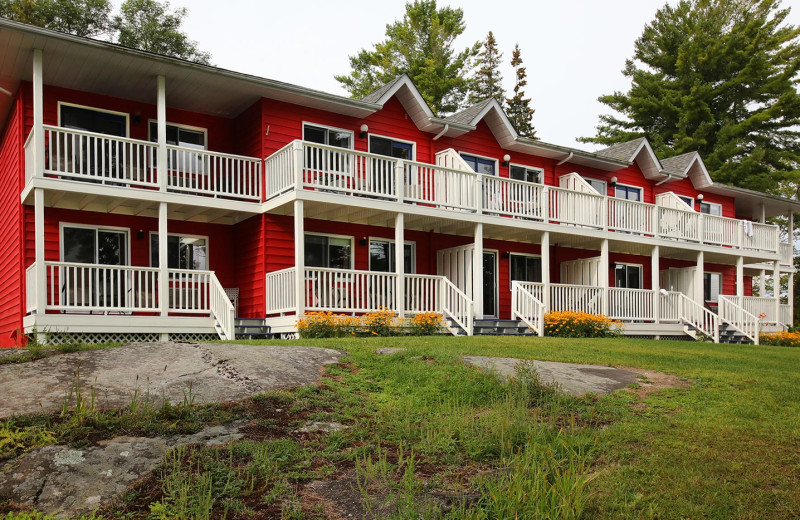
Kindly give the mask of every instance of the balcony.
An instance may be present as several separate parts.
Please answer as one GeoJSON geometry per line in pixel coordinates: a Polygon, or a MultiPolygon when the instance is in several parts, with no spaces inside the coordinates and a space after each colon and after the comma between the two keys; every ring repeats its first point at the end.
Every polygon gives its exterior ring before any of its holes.
{"type": "Polygon", "coordinates": [[[266,199],[270,200],[288,192],[302,190],[353,197],[362,197],[474,214],[528,220],[553,225],[575,227],[741,250],[785,255],[783,261],[787,263],[788,244],[780,244],[778,226],[703,214],[686,209],[624,200],[564,187],[547,186],[447,167],[416,162],[301,141],[294,141],[265,160],[266,199]]]}
{"type": "Polygon", "coordinates": [[[44,148],[37,162],[33,130],[25,143],[26,184],[37,177],[71,180],[107,186],[160,191],[249,202],[262,202],[261,159],[168,145],[165,150],[167,169],[163,174],[158,171],[159,149],[157,143],[44,125],[44,148]],[[41,171],[36,171],[36,163],[41,164],[41,171]]]}

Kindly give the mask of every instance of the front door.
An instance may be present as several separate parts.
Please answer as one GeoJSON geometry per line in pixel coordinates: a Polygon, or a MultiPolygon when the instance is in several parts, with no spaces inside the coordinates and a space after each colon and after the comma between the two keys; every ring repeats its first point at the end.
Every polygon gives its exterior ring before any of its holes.
{"type": "Polygon", "coordinates": [[[483,252],[483,313],[484,317],[498,317],[497,306],[497,252],[483,252]]]}

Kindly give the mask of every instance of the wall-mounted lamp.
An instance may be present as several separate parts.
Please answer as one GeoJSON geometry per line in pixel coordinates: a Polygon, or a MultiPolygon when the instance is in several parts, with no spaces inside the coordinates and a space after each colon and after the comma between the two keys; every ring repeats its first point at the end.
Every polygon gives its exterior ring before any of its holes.
{"type": "Polygon", "coordinates": [[[143,240],[145,235],[143,230],[141,229],[139,229],[137,234],[137,238],[141,240],[142,238],[143,240]]]}
{"type": "Polygon", "coordinates": [[[503,157],[503,159],[502,166],[505,167],[509,166],[510,160],[511,158],[509,154],[505,154],[503,157]]]}
{"type": "Polygon", "coordinates": [[[137,110],[133,114],[133,123],[137,125],[140,124],[141,120],[141,112],[137,110]]]}
{"type": "Polygon", "coordinates": [[[701,193],[699,194],[698,194],[696,198],[697,198],[698,201],[702,201],[704,199],[704,195],[701,193]]]}
{"type": "Polygon", "coordinates": [[[610,179],[610,186],[612,186],[612,187],[616,185],[618,181],[618,179],[616,176],[612,176],[610,179]]]}
{"type": "Polygon", "coordinates": [[[503,259],[507,259],[510,258],[510,252],[503,252],[501,256],[502,256],[503,259]]]}
{"type": "Polygon", "coordinates": [[[368,242],[367,238],[366,237],[362,237],[359,241],[359,244],[362,246],[366,246],[368,242]]]}
{"type": "Polygon", "coordinates": [[[364,138],[366,138],[367,134],[367,133],[369,129],[367,124],[362,124],[360,127],[360,132],[359,137],[363,139],[364,138]]]}

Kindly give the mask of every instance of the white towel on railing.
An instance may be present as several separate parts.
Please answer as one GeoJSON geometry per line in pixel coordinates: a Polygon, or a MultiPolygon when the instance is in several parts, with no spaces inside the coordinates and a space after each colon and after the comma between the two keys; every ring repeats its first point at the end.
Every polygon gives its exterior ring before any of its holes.
{"type": "Polygon", "coordinates": [[[744,234],[748,236],[749,237],[753,237],[754,231],[753,223],[750,221],[745,220],[743,221],[744,229],[744,234]]]}

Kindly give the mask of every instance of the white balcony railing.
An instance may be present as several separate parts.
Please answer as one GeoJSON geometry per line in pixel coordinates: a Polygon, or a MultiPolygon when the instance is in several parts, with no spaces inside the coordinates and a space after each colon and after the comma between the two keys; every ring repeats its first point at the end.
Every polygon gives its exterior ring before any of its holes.
{"type": "Polygon", "coordinates": [[[433,275],[411,274],[405,274],[405,311],[409,313],[440,312],[442,308],[441,297],[442,277],[433,275]]]}
{"type": "Polygon", "coordinates": [[[544,336],[544,323],[545,305],[535,295],[535,291],[536,285],[526,283],[526,282],[513,281],[511,289],[512,293],[512,304],[511,308],[512,318],[519,319],[540,336],[544,336]]]}
{"type": "Polygon", "coordinates": [[[653,320],[655,315],[654,308],[654,291],[647,289],[633,289],[612,287],[608,289],[608,315],[611,319],[631,321],[636,321],[653,320]]]}
{"type": "Polygon", "coordinates": [[[544,215],[543,186],[527,182],[510,179],[483,175],[482,179],[483,183],[483,208],[485,212],[492,214],[538,220],[542,220],[544,215]]]}
{"type": "Polygon", "coordinates": [[[26,313],[33,313],[37,311],[36,295],[37,291],[36,276],[36,263],[32,263],[26,270],[26,313]]]}
{"type": "Polygon", "coordinates": [[[408,161],[404,161],[405,169],[405,192],[402,200],[406,201],[432,205],[438,207],[470,211],[476,211],[480,205],[477,196],[476,182],[480,176],[474,173],[421,163],[408,161]]]}
{"type": "Polygon", "coordinates": [[[694,242],[700,242],[701,233],[699,228],[700,214],[695,212],[664,207],[658,207],[658,235],[664,238],[683,240],[694,242]]]}
{"type": "Polygon", "coordinates": [[[612,198],[608,198],[608,228],[617,231],[630,233],[654,235],[655,212],[656,206],[650,204],[622,199],[612,198]]]}
{"type": "Polygon", "coordinates": [[[261,161],[258,159],[202,150],[188,149],[183,147],[168,145],[167,150],[169,176],[168,177],[168,190],[175,192],[183,192],[191,194],[200,194],[218,197],[226,197],[261,202],[261,161]]]}
{"type": "Polygon", "coordinates": [[[593,314],[604,314],[603,303],[603,289],[592,286],[571,285],[565,284],[551,284],[550,307],[550,311],[578,311],[593,314]]]}
{"type": "Polygon", "coordinates": [[[725,295],[725,298],[734,304],[741,307],[747,312],[755,316],[763,324],[792,324],[783,320],[780,314],[782,311],[777,307],[777,303],[775,297],[758,297],[750,296],[740,297],[732,295],[725,295]]]}
{"type": "Polygon", "coordinates": [[[603,229],[605,220],[605,197],[595,194],[576,191],[564,188],[547,187],[548,197],[548,217],[550,221],[555,221],[563,225],[580,226],[603,229]]]}
{"type": "Polygon", "coordinates": [[[280,314],[294,312],[296,311],[296,269],[292,267],[281,270],[272,272],[266,274],[266,304],[267,314],[280,314]]]}
{"type": "Polygon", "coordinates": [[[720,295],[719,300],[718,311],[719,317],[723,322],[727,323],[752,340],[754,344],[759,345],[760,324],[760,320],[758,316],[749,312],[735,302],[735,298],[720,295]]]}
{"type": "Polygon", "coordinates": [[[679,322],[681,318],[681,304],[682,292],[664,291],[660,293],[659,316],[659,320],[663,322],[679,322]]]}
{"type": "Polygon", "coordinates": [[[785,266],[793,266],[793,253],[794,253],[792,244],[780,242],[779,247],[781,259],[781,264],[785,266]]]}

